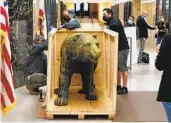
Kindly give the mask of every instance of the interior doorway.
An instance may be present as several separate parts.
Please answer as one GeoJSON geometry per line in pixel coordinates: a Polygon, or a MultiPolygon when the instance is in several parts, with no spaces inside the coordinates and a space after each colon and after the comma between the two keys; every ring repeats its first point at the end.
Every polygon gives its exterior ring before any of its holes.
{"type": "Polygon", "coordinates": [[[98,3],[90,3],[90,17],[92,18],[96,18],[97,20],[98,16],[98,3]]]}
{"type": "Polygon", "coordinates": [[[90,17],[90,4],[85,2],[86,3],[81,3],[77,2],[76,4],[75,2],[75,14],[77,17],[81,17],[82,18],[86,16],[90,17]]]}

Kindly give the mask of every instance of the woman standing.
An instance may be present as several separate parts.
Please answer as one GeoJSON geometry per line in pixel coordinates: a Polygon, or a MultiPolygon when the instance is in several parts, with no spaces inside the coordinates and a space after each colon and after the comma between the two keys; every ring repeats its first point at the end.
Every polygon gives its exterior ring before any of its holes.
{"type": "Polygon", "coordinates": [[[158,49],[158,54],[156,58],[156,62],[155,65],[158,70],[163,71],[163,73],[159,89],[158,94],[157,101],[158,101],[162,102],[168,118],[168,122],[171,122],[171,82],[170,78],[171,74],[171,54],[170,56],[171,50],[171,34],[166,34],[163,38],[162,43],[161,41],[161,46],[158,45],[157,47],[158,49]]]}
{"type": "Polygon", "coordinates": [[[156,45],[160,44],[162,39],[164,35],[168,33],[169,24],[165,21],[164,16],[160,16],[160,20],[157,24],[158,30],[157,36],[157,40],[156,45]]]}

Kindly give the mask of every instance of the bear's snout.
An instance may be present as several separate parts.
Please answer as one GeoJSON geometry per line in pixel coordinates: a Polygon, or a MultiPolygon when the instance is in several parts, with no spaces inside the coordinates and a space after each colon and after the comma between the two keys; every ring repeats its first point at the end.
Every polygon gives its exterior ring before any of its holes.
{"type": "Polygon", "coordinates": [[[102,52],[100,51],[99,47],[95,46],[97,45],[92,45],[90,51],[91,56],[96,59],[97,59],[101,56],[102,52]]]}
{"type": "Polygon", "coordinates": [[[99,50],[100,51],[96,52],[96,58],[99,58],[101,56],[102,52],[99,50]]]}
{"type": "Polygon", "coordinates": [[[98,47],[94,47],[94,53],[96,58],[99,58],[100,57],[102,53],[98,47]]]}

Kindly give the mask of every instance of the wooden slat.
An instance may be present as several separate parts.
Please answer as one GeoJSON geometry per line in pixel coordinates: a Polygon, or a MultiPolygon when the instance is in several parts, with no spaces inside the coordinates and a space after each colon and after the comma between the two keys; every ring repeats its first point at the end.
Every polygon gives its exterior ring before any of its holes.
{"type": "Polygon", "coordinates": [[[47,119],[49,120],[53,120],[54,116],[53,114],[47,114],[47,119]]]}
{"type": "MultiPolygon", "coordinates": [[[[52,78],[50,77],[52,77],[52,73],[51,69],[52,67],[52,63],[50,62],[48,62],[47,78],[47,100],[49,101],[52,95],[50,94],[52,94],[51,91],[51,87],[52,81],[51,83],[52,78]]],[[[52,37],[54,33],[50,33],[49,37],[48,46],[48,59],[51,60],[52,58],[52,49],[53,51],[52,42],[52,37]]]]}
{"type": "Polygon", "coordinates": [[[57,31],[60,33],[67,33],[65,32],[70,33],[92,33],[90,32],[95,33],[93,32],[99,33],[103,33],[103,29],[98,27],[96,28],[97,27],[92,28],[92,24],[90,28],[87,27],[86,29],[80,28],[78,28],[73,30],[61,29],[57,31]]]}
{"type": "Polygon", "coordinates": [[[108,29],[104,28],[103,31],[103,32],[116,38],[118,37],[118,33],[108,29]]]}
{"type": "Polygon", "coordinates": [[[84,114],[78,114],[78,119],[80,120],[84,120],[84,114]]]}
{"type": "MultiPolygon", "coordinates": [[[[113,64],[113,71],[112,75],[113,73],[113,78],[111,82],[112,82],[113,88],[111,92],[112,92],[112,100],[111,98],[112,103],[112,107],[116,107],[116,98],[117,94],[116,93],[117,79],[118,64],[118,37],[115,37],[114,41],[112,42],[113,46],[111,46],[115,49],[114,50],[110,52],[113,52],[112,56],[113,60],[112,58],[113,64]]],[[[116,112],[116,108],[112,109],[115,111],[113,112],[116,112]]]]}
{"type": "Polygon", "coordinates": [[[109,81],[111,81],[110,77],[110,73],[112,69],[111,66],[111,60],[110,59],[111,55],[110,51],[111,49],[110,45],[111,41],[110,43],[110,37],[109,36],[111,35],[107,35],[107,49],[106,47],[107,51],[106,54],[107,52],[107,62],[106,60],[107,68],[107,83],[105,83],[109,85],[108,86],[107,90],[109,95],[108,96],[109,98],[111,93],[110,92],[110,87],[114,85],[109,84],[112,83],[109,81]]]}
{"type": "Polygon", "coordinates": [[[58,58],[56,54],[56,53],[58,49],[57,48],[57,42],[59,42],[57,35],[55,35],[54,44],[54,49],[55,47],[54,54],[54,67],[53,65],[54,71],[54,84],[53,91],[54,93],[54,89],[58,87],[58,84],[56,82],[58,78],[56,75],[56,73],[57,69],[55,69],[55,65],[59,62],[56,60],[58,58]]]}
{"type": "Polygon", "coordinates": [[[108,119],[113,120],[114,120],[114,116],[116,115],[112,114],[109,114],[108,117],[108,119]]]}

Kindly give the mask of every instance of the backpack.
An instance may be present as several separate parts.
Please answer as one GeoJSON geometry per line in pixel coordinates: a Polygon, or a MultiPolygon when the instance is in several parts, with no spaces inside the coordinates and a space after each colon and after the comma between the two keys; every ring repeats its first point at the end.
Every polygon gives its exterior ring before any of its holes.
{"type": "Polygon", "coordinates": [[[150,63],[150,58],[148,53],[144,52],[143,51],[142,58],[142,62],[148,64],[150,63]]]}

